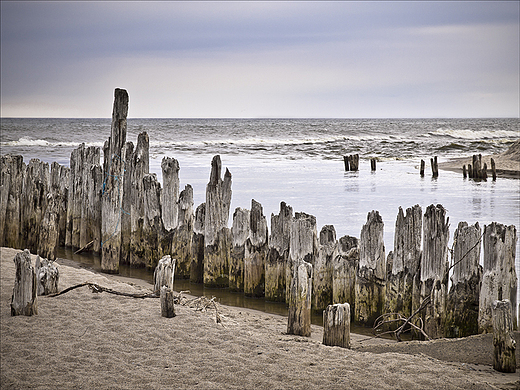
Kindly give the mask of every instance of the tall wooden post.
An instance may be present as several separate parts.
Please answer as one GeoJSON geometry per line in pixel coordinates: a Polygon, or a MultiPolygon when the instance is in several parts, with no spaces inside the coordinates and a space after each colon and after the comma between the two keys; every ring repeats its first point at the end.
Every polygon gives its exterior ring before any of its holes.
{"type": "Polygon", "coordinates": [[[15,256],[13,260],[15,264],[16,271],[15,276],[15,283],[11,303],[11,316],[22,315],[30,316],[38,314],[37,299],[37,277],[31,262],[30,252],[27,249],[22,252],[18,252],[15,256]]]}
{"type": "Polygon", "coordinates": [[[301,260],[301,263],[295,268],[291,282],[289,297],[288,322],[287,333],[302,336],[310,337],[311,333],[311,302],[312,288],[313,268],[311,264],[301,260]]]}
{"type": "Polygon", "coordinates": [[[511,302],[507,299],[504,300],[494,301],[492,307],[493,331],[493,343],[494,347],[493,362],[493,368],[498,371],[509,373],[516,373],[516,357],[515,353],[516,349],[516,342],[512,335],[513,329],[512,313],[511,302]]]}

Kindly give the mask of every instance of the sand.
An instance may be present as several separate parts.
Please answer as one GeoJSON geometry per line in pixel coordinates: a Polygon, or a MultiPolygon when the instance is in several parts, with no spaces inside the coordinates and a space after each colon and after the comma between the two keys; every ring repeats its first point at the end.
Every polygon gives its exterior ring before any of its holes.
{"type": "MultiPolygon", "coordinates": [[[[508,150],[500,154],[482,156],[482,165],[486,162],[488,169],[488,176],[491,176],[491,157],[495,160],[497,175],[499,177],[520,178],[520,140],[517,140],[508,150]]],[[[463,165],[472,164],[472,157],[465,157],[461,158],[455,158],[443,163],[439,163],[439,168],[442,169],[456,171],[462,174],[462,170],[463,165]]]]}
{"type": "MultiPolygon", "coordinates": [[[[222,324],[216,324],[214,311],[201,312],[185,306],[176,305],[176,317],[169,319],[160,316],[160,303],[158,299],[136,299],[103,293],[94,294],[86,286],[57,297],[38,297],[38,316],[10,316],[10,303],[14,281],[14,249],[1,248],[1,349],[1,368],[0,381],[2,389],[42,388],[79,389],[290,389],[516,389],[520,388],[519,370],[514,374],[501,374],[492,369],[492,343],[490,335],[481,335],[463,339],[399,343],[352,334],[353,349],[324,346],[321,342],[323,328],[313,325],[311,338],[286,335],[286,317],[239,308],[220,306],[222,324]]],[[[102,275],[60,263],[60,290],[87,281],[120,291],[142,293],[152,287],[141,281],[134,284],[117,276],[102,275]]],[[[517,349],[517,367],[520,362],[517,349]]]]}

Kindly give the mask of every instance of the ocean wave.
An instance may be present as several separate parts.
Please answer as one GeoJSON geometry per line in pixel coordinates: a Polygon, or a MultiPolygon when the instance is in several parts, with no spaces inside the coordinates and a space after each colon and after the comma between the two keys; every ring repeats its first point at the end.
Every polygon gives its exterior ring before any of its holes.
{"type": "MultiPolygon", "coordinates": [[[[81,143],[76,142],[56,141],[49,141],[42,139],[33,139],[29,137],[22,137],[17,140],[8,141],[0,142],[0,145],[6,147],[36,147],[78,147],[81,143]]],[[[85,144],[87,147],[92,146],[103,147],[104,143],[102,142],[86,142],[85,144]]]]}
{"type": "Polygon", "coordinates": [[[440,128],[436,130],[428,133],[431,136],[445,136],[457,139],[475,140],[505,138],[518,138],[519,135],[517,131],[505,130],[481,130],[459,129],[450,129],[440,128]]]}

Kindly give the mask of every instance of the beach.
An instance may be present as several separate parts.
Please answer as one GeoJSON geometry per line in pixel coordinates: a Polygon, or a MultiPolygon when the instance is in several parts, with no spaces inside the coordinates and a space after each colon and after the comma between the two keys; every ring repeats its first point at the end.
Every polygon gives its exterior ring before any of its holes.
{"type": "MultiPolygon", "coordinates": [[[[286,334],[287,318],[246,309],[218,305],[222,323],[216,323],[215,310],[199,311],[183,305],[176,305],[176,318],[161,318],[159,299],[136,299],[104,293],[93,293],[85,286],[56,297],[38,296],[38,316],[10,316],[10,304],[15,274],[13,259],[18,250],[1,247],[1,344],[1,389],[46,388],[74,389],[78,388],[156,389],[167,388],[190,389],[335,389],[339,388],[362,389],[370,388],[391,389],[520,389],[519,375],[498,373],[492,369],[492,335],[479,335],[461,339],[444,339],[427,342],[410,341],[401,343],[351,334],[352,349],[323,346],[321,327],[313,325],[311,338],[286,334]]],[[[60,274],[60,290],[87,281],[118,291],[133,293],[151,291],[152,286],[141,280],[98,274],[58,259],[60,274]]],[[[518,346],[520,332],[515,332],[518,346]]],[[[520,362],[517,348],[517,371],[520,362]]]]}

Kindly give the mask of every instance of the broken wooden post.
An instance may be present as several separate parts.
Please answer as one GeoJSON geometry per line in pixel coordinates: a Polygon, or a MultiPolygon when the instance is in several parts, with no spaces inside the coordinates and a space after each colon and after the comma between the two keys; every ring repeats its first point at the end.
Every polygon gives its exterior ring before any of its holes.
{"type": "Polygon", "coordinates": [[[496,175],[496,166],[495,161],[492,157],[490,161],[491,165],[492,175],[493,181],[496,181],[497,176],[496,175]]]}
{"type": "Polygon", "coordinates": [[[104,151],[105,162],[104,167],[105,178],[104,176],[102,199],[101,256],[101,270],[105,272],[116,273],[119,271],[119,265],[121,254],[121,226],[120,222],[122,210],[124,163],[122,156],[122,152],[126,141],[126,137],[128,106],[128,94],[126,90],[120,89],[115,89],[111,129],[111,135],[105,144],[104,151]]]}
{"type": "Polygon", "coordinates": [[[23,157],[19,155],[6,155],[1,158],[0,163],[0,184],[2,187],[1,195],[2,199],[2,212],[0,216],[0,221],[2,224],[0,227],[4,233],[0,236],[0,240],[3,245],[14,248],[22,248],[21,221],[21,210],[23,206],[22,200],[24,176],[26,171],[26,166],[23,161],[23,157]]]}
{"type": "Polygon", "coordinates": [[[425,166],[425,161],[421,159],[420,168],[420,173],[421,177],[424,176],[425,166]]]}
{"type": "Polygon", "coordinates": [[[325,225],[320,232],[318,256],[316,258],[314,266],[313,288],[312,307],[314,311],[324,310],[328,305],[332,304],[333,286],[333,262],[338,253],[338,243],[336,239],[336,233],[333,225],[325,225]]]}
{"type": "Polygon", "coordinates": [[[367,216],[367,222],[362,228],[359,242],[360,244],[360,252],[359,267],[356,274],[355,295],[355,310],[354,319],[356,322],[371,326],[374,322],[383,312],[385,296],[386,270],[386,262],[384,242],[384,223],[378,211],[371,211],[367,216]]]}
{"type": "Polygon", "coordinates": [[[54,262],[44,258],[42,259],[38,256],[37,256],[35,268],[35,272],[37,280],[37,295],[46,295],[53,294],[58,292],[59,276],[59,271],[57,267],[54,262]]]}
{"type": "Polygon", "coordinates": [[[29,250],[26,249],[22,252],[18,252],[15,256],[13,260],[15,264],[15,281],[11,303],[11,316],[22,315],[30,316],[38,314],[37,305],[37,280],[35,272],[31,262],[31,256],[29,250]]]}
{"type": "Polygon", "coordinates": [[[278,215],[271,214],[271,233],[269,239],[269,251],[265,267],[265,299],[269,301],[286,302],[286,269],[289,256],[290,235],[291,223],[293,216],[293,209],[284,202],[280,202],[280,210],[278,215]]]}
{"type": "MultiPolygon", "coordinates": [[[[54,197],[56,197],[58,201],[58,246],[64,247],[65,245],[67,220],[68,196],[70,179],[70,168],[59,164],[56,162],[51,163],[50,186],[50,190],[54,197]]],[[[97,229],[100,234],[100,218],[97,229]]],[[[99,212],[99,218],[101,216],[99,212]]],[[[102,177],[100,181],[102,182],[102,177]]]]}
{"type": "Polygon", "coordinates": [[[343,156],[345,171],[349,171],[350,170],[349,163],[349,157],[347,156],[343,156]]]}
{"type": "Polygon", "coordinates": [[[492,331],[492,303],[497,300],[509,299],[512,305],[513,317],[513,329],[517,329],[517,277],[515,267],[515,258],[517,237],[516,233],[516,229],[514,225],[507,226],[494,222],[484,227],[483,242],[483,273],[480,297],[478,325],[480,333],[492,331]]]}
{"type": "Polygon", "coordinates": [[[160,289],[161,312],[161,317],[171,318],[175,317],[174,296],[172,289],[166,286],[162,286],[160,289]]]}
{"type": "Polygon", "coordinates": [[[311,304],[313,269],[312,265],[301,259],[299,265],[295,266],[293,275],[291,279],[291,284],[288,299],[288,317],[287,334],[291,334],[309,337],[311,336],[311,304]]]}
{"type": "Polygon", "coordinates": [[[339,304],[329,305],[323,312],[323,324],[324,328],[323,339],[323,344],[330,346],[337,346],[345,348],[350,348],[350,307],[349,303],[339,304]]]}
{"type": "Polygon", "coordinates": [[[474,177],[473,174],[473,169],[471,164],[468,164],[468,176],[469,178],[473,178],[474,177]]]}
{"type": "Polygon", "coordinates": [[[481,154],[477,155],[473,155],[472,160],[473,158],[473,178],[476,179],[482,179],[482,167],[481,154]]]}
{"type": "Polygon", "coordinates": [[[244,291],[244,261],[246,248],[246,244],[250,231],[250,211],[239,207],[237,207],[233,215],[233,224],[231,230],[233,245],[231,253],[229,269],[229,287],[231,291],[244,291]]]}
{"type": "Polygon", "coordinates": [[[61,202],[61,197],[58,195],[54,195],[51,193],[47,193],[47,206],[42,219],[39,231],[39,236],[37,253],[43,257],[52,260],[56,259],[57,249],[59,245],[59,210],[61,202]]]}
{"type": "Polygon", "coordinates": [[[476,334],[478,333],[478,313],[480,286],[482,271],[479,264],[481,251],[481,229],[478,223],[469,227],[466,222],[459,222],[458,226],[454,234],[453,261],[453,273],[451,279],[451,287],[447,298],[446,309],[446,336],[458,338],[476,334]]]}
{"type": "Polygon", "coordinates": [[[177,226],[174,230],[171,251],[172,255],[177,259],[177,270],[176,275],[181,279],[189,279],[192,256],[193,225],[194,221],[193,202],[193,188],[188,183],[179,195],[177,205],[178,209],[177,214],[178,218],[177,222],[177,226]]]}
{"type": "Polygon", "coordinates": [[[156,291],[160,289],[165,286],[173,290],[175,275],[176,259],[172,259],[170,255],[164,255],[159,261],[154,271],[154,290],[156,291]]]}
{"type": "Polygon", "coordinates": [[[371,166],[371,171],[376,171],[376,160],[375,158],[371,158],[370,160],[371,166]]]}
{"type": "Polygon", "coordinates": [[[128,140],[125,145],[122,152],[123,156],[122,157],[125,162],[125,167],[123,176],[123,192],[121,222],[121,253],[120,264],[130,264],[131,243],[132,233],[132,209],[135,205],[134,183],[132,182],[134,174],[133,160],[134,150],[134,143],[128,140]]]}
{"type": "Polygon", "coordinates": [[[359,169],[359,154],[357,154],[349,156],[350,170],[353,171],[358,171],[359,169]]]}
{"type": "Polygon", "coordinates": [[[355,299],[355,286],[357,270],[359,265],[359,241],[356,237],[344,236],[338,240],[338,254],[333,261],[333,279],[332,294],[333,304],[338,303],[349,302],[351,310],[354,311],[355,299]]]}
{"type": "Polygon", "coordinates": [[[99,238],[99,231],[95,231],[100,228],[100,215],[97,214],[100,208],[100,199],[96,195],[96,190],[100,190],[101,183],[98,181],[102,179],[91,176],[91,172],[94,167],[100,167],[100,148],[92,146],[83,149],[83,165],[79,171],[82,176],[80,193],[81,197],[79,200],[81,213],[81,217],[79,221],[79,244],[78,248],[84,248],[89,242],[99,238]]]}
{"type": "Polygon", "coordinates": [[[516,373],[516,357],[515,353],[516,349],[516,342],[513,336],[513,326],[511,302],[507,299],[503,300],[498,300],[493,302],[492,307],[493,339],[494,350],[493,359],[493,368],[499,372],[512,373],[516,373]]]}
{"type": "Polygon", "coordinates": [[[431,159],[431,163],[432,175],[434,177],[438,177],[438,167],[437,156],[433,156],[435,157],[431,159]]]}
{"type": "Polygon", "coordinates": [[[393,258],[391,269],[387,276],[385,307],[384,312],[389,313],[399,313],[407,318],[412,312],[413,301],[419,299],[420,283],[420,268],[422,233],[422,209],[418,204],[410,208],[406,208],[406,217],[401,206],[399,208],[395,226],[393,258]]]}
{"type": "Polygon", "coordinates": [[[449,218],[446,218],[446,211],[441,204],[428,206],[424,215],[423,232],[423,254],[421,262],[421,301],[430,296],[431,303],[427,305],[423,316],[424,320],[424,331],[428,334],[430,338],[437,338],[446,336],[444,326],[445,322],[446,302],[448,279],[448,251],[449,229],[449,218]]]}
{"type": "Polygon", "coordinates": [[[204,267],[203,263],[204,259],[204,233],[205,229],[204,225],[205,219],[205,203],[201,203],[197,208],[195,212],[195,216],[193,228],[192,246],[191,253],[190,278],[190,282],[195,283],[202,283],[203,279],[204,267]]]}
{"type": "Polygon", "coordinates": [[[317,236],[316,217],[302,212],[297,212],[291,222],[290,234],[289,255],[286,270],[286,297],[288,297],[290,290],[292,277],[296,269],[303,260],[313,265],[318,254],[318,240],[317,236]]]}
{"type": "Polygon", "coordinates": [[[221,163],[220,156],[216,155],[212,160],[211,167],[210,179],[206,189],[205,229],[204,240],[205,245],[204,256],[204,285],[211,287],[229,287],[229,261],[232,243],[231,233],[228,227],[229,211],[231,200],[231,173],[226,169],[223,180],[221,177],[221,163]]]}
{"type": "Polygon", "coordinates": [[[178,161],[174,158],[164,157],[161,163],[163,182],[163,190],[161,194],[162,214],[162,218],[164,226],[167,231],[177,227],[178,215],[177,217],[178,210],[177,203],[179,196],[179,175],[178,175],[180,168],[178,161]]]}
{"type": "Polygon", "coordinates": [[[269,249],[268,244],[268,231],[266,218],[263,214],[263,210],[260,203],[252,199],[249,228],[250,226],[249,235],[246,241],[244,257],[244,292],[246,296],[261,297],[265,295],[265,264],[269,249]]]}

